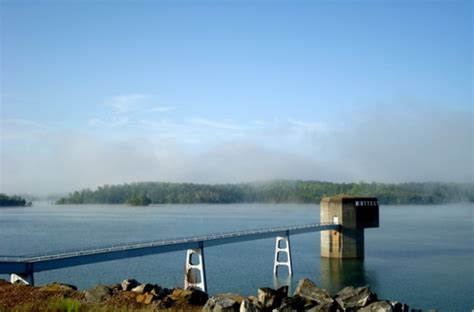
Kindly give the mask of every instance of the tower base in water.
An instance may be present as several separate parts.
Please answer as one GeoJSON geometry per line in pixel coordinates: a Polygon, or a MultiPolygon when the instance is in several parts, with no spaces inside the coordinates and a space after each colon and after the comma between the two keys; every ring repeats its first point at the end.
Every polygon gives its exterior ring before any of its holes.
{"type": "Polygon", "coordinates": [[[341,225],[341,231],[335,230],[321,232],[321,257],[334,258],[346,258],[359,259],[364,257],[364,229],[379,227],[379,206],[376,198],[364,197],[357,197],[341,195],[330,197],[325,197],[321,200],[320,211],[320,219],[322,223],[332,223],[341,225]]]}

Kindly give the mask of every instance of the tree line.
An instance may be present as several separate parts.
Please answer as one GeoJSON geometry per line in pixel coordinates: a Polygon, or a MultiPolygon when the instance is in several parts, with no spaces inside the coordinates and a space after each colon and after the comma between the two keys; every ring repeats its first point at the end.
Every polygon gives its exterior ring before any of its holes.
{"type": "Polygon", "coordinates": [[[0,194],[0,206],[6,207],[9,206],[31,206],[32,203],[18,196],[9,196],[5,194],[1,193],[0,194]]]}
{"type": "Polygon", "coordinates": [[[206,184],[155,182],[145,182],[115,185],[103,185],[94,190],[86,189],[74,192],[58,200],[56,204],[139,204],[144,198],[148,204],[180,204],[203,203],[318,203],[322,197],[340,194],[377,197],[381,204],[436,204],[467,201],[474,202],[474,183],[439,183],[435,182],[391,184],[374,182],[370,183],[361,182],[357,183],[338,183],[315,181],[294,181],[283,180],[261,183],[217,184],[212,185],[206,184]]]}

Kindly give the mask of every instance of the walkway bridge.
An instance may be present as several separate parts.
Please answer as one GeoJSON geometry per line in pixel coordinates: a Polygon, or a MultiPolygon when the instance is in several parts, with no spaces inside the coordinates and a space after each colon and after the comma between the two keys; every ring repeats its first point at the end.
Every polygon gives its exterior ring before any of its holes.
{"type": "Polygon", "coordinates": [[[123,244],[92,248],[19,256],[0,256],[0,274],[11,274],[11,282],[20,281],[29,284],[34,284],[34,273],[44,271],[80,265],[155,254],[187,250],[186,260],[185,287],[197,287],[206,292],[206,280],[204,256],[204,248],[233,243],[276,237],[276,241],[274,265],[274,274],[277,275],[279,266],[287,266],[289,275],[293,274],[292,269],[290,243],[290,235],[331,230],[341,231],[341,225],[334,223],[322,223],[318,224],[312,224],[232,232],[182,238],[123,244]],[[284,260],[282,254],[287,254],[284,260]],[[197,273],[197,277],[192,274],[197,273]]]}

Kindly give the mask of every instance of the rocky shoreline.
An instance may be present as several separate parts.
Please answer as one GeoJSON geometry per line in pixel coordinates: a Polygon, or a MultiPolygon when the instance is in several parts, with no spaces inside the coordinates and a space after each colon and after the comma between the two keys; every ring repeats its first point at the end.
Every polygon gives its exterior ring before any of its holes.
{"type": "Polygon", "coordinates": [[[370,290],[369,286],[356,288],[352,287],[345,287],[336,294],[332,295],[324,289],[318,287],[308,279],[301,279],[293,294],[289,294],[287,285],[278,289],[266,288],[259,288],[255,296],[246,297],[238,294],[230,293],[219,294],[211,296],[197,289],[184,289],[178,288],[170,289],[151,284],[142,284],[135,280],[129,279],[119,284],[109,286],[103,285],[98,285],[88,290],[81,291],[72,285],[54,283],[39,287],[35,287],[19,284],[12,284],[0,279],[0,311],[133,311],[192,311],[215,312],[279,312],[302,311],[318,312],[329,311],[394,312],[422,311],[409,309],[408,305],[395,301],[378,299],[376,294],[370,290]]]}

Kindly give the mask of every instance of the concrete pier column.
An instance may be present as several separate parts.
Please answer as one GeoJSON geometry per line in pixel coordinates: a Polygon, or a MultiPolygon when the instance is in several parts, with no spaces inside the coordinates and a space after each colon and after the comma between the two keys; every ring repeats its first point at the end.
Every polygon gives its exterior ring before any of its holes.
{"type": "Polygon", "coordinates": [[[185,268],[184,285],[184,289],[194,287],[206,292],[206,278],[205,267],[204,254],[204,250],[202,247],[197,249],[188,249],[187,251],[185,268]],[[197,259],[194,259],[199,263],[193,263],[193,255],[195,255],[197,259]]]}
{"type": "Polygon", "coordinates": [[[291,253],[289,235],[285,235],[287,236],[279,236],[276,238],[275,253],[274,265],[273,272],[275,276],[278,275],[278,267],[281,266],[287,266],[288,268],[288,275],[291,276],[292,274],[292,268],[291,253]],[[283,254],[287,255],[286,256],[286,260],[282,259],[283,254]]]}
{"type": "Polygon", "coordinates": [[[341,230],[333,230],[321,232],[321,257],[336,258],[347,258],[360,259],[364,257],[364,228],[371,228],[379,226],[379,208],[377,198],[345,196],[347,195],[339,195],[332,197],[326,197],[321,200],[320,213],[320,218],[322,223],[331,223],[341,225],[341,230]]]}
{"type": "Polygon", "coordinates": [[[15,283],[20,282],[26,285],[29,285],[34,286],[34,277],[33,273],[27,274],[16,274],[14,273],[10,275],[10,281],[12,284],[15,283]]]}

